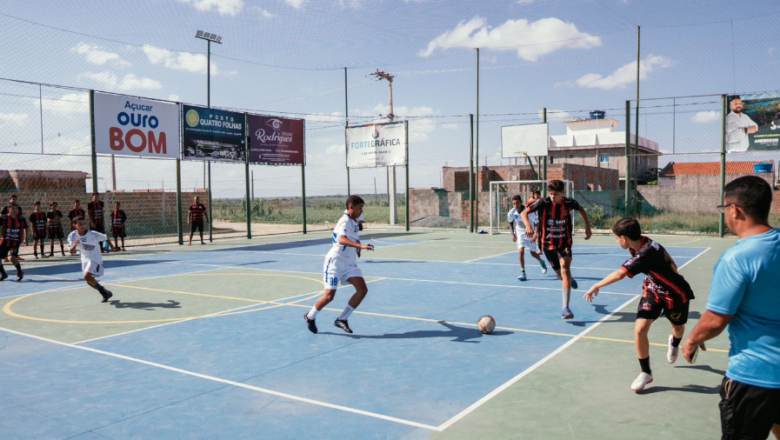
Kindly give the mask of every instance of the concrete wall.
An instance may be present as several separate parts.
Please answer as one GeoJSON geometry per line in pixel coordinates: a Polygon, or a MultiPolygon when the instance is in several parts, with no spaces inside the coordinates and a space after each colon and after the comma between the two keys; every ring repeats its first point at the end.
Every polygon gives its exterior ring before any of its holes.
{"type": "MultiPolygon", "coordinates": [[[[620,178],[625,177],[625,147],[600,147],[596,148],[555,150],[555,148],[551,148],[549,154],[550,164],[560,164],[562,163],[617,170],[620,178]],[[600,154],[609,154],[609,163],[600,163],[600,154]]],[[[658,156],[639,156],[639,176],[641,177],[644,173],[650,169],[658,167],[658,156]]]]}

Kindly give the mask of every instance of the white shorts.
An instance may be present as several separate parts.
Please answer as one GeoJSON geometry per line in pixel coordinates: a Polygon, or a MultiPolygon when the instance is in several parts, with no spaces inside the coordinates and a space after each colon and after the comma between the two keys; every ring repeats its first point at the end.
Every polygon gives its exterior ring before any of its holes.
{"type": "Polygon", "coordinates": [[[96,277],[101,277],[104,273],[104,269],[103,264],[91,261],[82,261],[82,269],[83,273],[89,273],[96,277]]]}
{"type": "Polygon", "coordinates": [[[532,252],[539,253],[539,250],[536,242],[532,242],[530,237],[527,236],[524,231],[518,235],[518,238],[516,242],[518,250],[521,250],[525,248],[532,252]]]}
{"type": "Polygon", "coordinates": [[[348,279],[355,277],[363,277],[362,271],[355,265],[351,265],[344,268],[339,267],[338,265],[334,263],[333,259],[329,259],[325,261],[323,269],[324,275],[323,281],[324,283],[324,288],[328,290],[337,290],[339,283],[343,285],[349,285],[348,279]]]}

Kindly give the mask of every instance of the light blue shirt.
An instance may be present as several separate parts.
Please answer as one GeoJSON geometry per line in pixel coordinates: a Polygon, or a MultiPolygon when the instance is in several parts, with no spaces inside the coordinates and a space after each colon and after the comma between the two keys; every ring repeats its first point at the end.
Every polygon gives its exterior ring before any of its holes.
{"type": "Polygon", "coordinates": [[[727,328],[730,342],[729,362],[726,376],[736,381],[757,387],[780,389],[780,230],[774,229],[765,233],[740,240],[722,255],[715,268],[707,309],[720,314],[734,315],[727,328]]]}

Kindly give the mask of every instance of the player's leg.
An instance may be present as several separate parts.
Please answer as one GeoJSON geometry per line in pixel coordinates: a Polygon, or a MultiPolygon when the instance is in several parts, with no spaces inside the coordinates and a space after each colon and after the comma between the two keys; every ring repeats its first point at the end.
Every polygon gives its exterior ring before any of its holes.
{"type": "Polygon", "coordinates": [[[50,250],[49,257],[53,257],[54,251],[54,246],[56,234],[55,233],[52,229],[49,230],[50,246],[50,250]]]}
{"type": "Polygon", "coordinates": [[[189,235],[189,239],[188,246],[191,246],[191,244],[194,232],[195,231],[194,226],[193,226],[189,235]]]}
{"type": "MultiPolygon", "coordinates": [[[[62,256],[65,256],[64,245],[63,240],[61,232],[58,238],[60,245],[62,256]]],[[[52,255],[50,256],[53,256],[53,242],[52,245],[52,255]]]]}
{"type": "Polygon", "coordinates": [[[316,334],[318,331],[315,321],[318,313],[331,302],[335,299],[336,289],[327,287],[323,291],[322,295],[312,307],[310,311],[304,314],[304,318],[308,328],[311,332],[316,334]]]}
{"type": "Polygon", "coordinates": [[[10,260],[17,271],[17,281],[21,281],[24,276],[19,260],[20,260],[19,255],[19,248],[17,247],[11,249],[11,256],[10,260]]]}
{"type": "Polygon", "coordinates": [[[198,227],[201,243],[203,245],[205,245],[203,234],[204,229],[204,225],[203,222],[201,222],[198,227]]]}
{"type": "Polygon", "coordinates": [[[520,243],[518,246],[519,261],[521,268],[521,274],[518,278],[518,280],[522,281],[526,281],[527,279],[525,268],[525,260],[524,256],[525,252],[525,248],[520,243]]]}
{"type": "Polygon", "coordinates": [[[690,302],[683,303],[680,301],[676,301],[672,310],[666,309],[665,314],[672,328],[672,333],[668,338],[667,361],[669,364],[673,364],[677,360],[679,353],[679,345],[684,335],[685,325],[687,322],[690,302]]]}
{"type": "Polygon", "coordinates": [[[125,248],[125,242],[126,232],[123,231],[123,232],[121,236],[121,240],[122,244],[121,249],[123,251],[127,250],[125,248]]]}
{"type": "Polygon", "coordinates": [[[561,256],[560,261],[560,274],[562,281],[562,302],[563,306],[562,317],[564,319],[572,319],[574,316],[569,306],[572,288],[577,286],[573,286],[573,279],[571,273],[571,264],[572,258],[569,256],[561,256]]]}
{"type": "Polygon", "coordinates": [[[778,411],[778,416],[772,428],[772,433],[775,437],[778,440],[780,440],[780,411],[778,411]]]}
{"type": "Polygon", "coordinates": [[[540,263],[542,275],[547,273],[547,267],[543,259],[541,258],[539,248],[536,243],[531,241],[527,236],[523,237],[524,242],[523,245],[529,249],[530,255],[540,263]]]}
{"type": "Polygon", "coordinates": [[[89,270],[93,270],[89,264],[88,269],[84,271],[84,278],[88,285],[96,290],[100,293],[103,298],[103,302],[107,302],[109,298],[113,296],[112,292],[111,292],[101,285],[96,279],[94,274],[89,272],[89,270]]]}
{"type": "Polygon", "coordinates": [[[335,326],[340,328],[348,333],[353,333],[348,324],[348,320],[354,310],[360,305],[367,294],[368,290],[365,280],[360,273],[360,275],[351,276],[346,280],[355,287],[356,291],[351,298],[341,315],[336,320],[334,323],[335,326]]]}
{"type": "Polygon", "coordinates": [[[631,386],[632,391],[638,392],[644,390],[645,386],[653,381],[652,372],[650,365],[648,333],[653,321],[652,319],[637,318],[635,324],[635,346],[641,370],[640,375],[634,381],[631,386]]]}
{"type": "Polygon", "coordinates": [[[45,257],[45,241],[46,235],[44,231],[43,233],[39,233],[39,238],[40,242],[39,245],[42,258],[45,257]]]}
{"type": "Polygon", "coordinates": [[[8,278],[8,274],[7,274],[3,265],[3,260],[7,257],[9,249],[9,248],[1,244],[0,245],[0,281],[2,281],[8,278]]]}

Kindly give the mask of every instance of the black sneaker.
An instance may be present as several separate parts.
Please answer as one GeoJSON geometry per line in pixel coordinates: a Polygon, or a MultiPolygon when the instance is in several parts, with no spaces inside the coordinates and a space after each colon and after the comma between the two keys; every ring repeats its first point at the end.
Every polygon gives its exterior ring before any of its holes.
{"type": "Polygon", "coordinates": [[[305,321],[310,332],[311,332],[317,335],[318,331],[315,320],[311,319],[308,318],[308,312],[304,314],[305,321]]]}
{"type": "Polygon", "coordinates": [[[23,271],[19,270],[17,272],[17,281],[21,281],[24,277],[24,275],[23,271]]]}
{"type": "Polygon", "coordinates": [[[352,329],[349,326],[347,320],[344,320],[336,319],[334,323],[334,327],[335,326],[342,329],[343,330],[347,333],[353,333],[352,329]]]}
{"type": "Polygon", "coordinates": [[[7,273],[2,273],[4,274],[0,274],[0,281],[2,281],[8,278],[8,277],[7,273]]]}
{"type": "Polygon", "coordinates": [[[572,278],[571,281],[571,288],[575,290],[578,289],[578,284],[576,280],[577,279],[572,278]]]}
{"type": "Polygon", "coordinates": [[[102,294],[103,298],[103,303],[108,302],[108,301],[113,295],[111,291],[105,290],[105,294],[102,294]]]}

